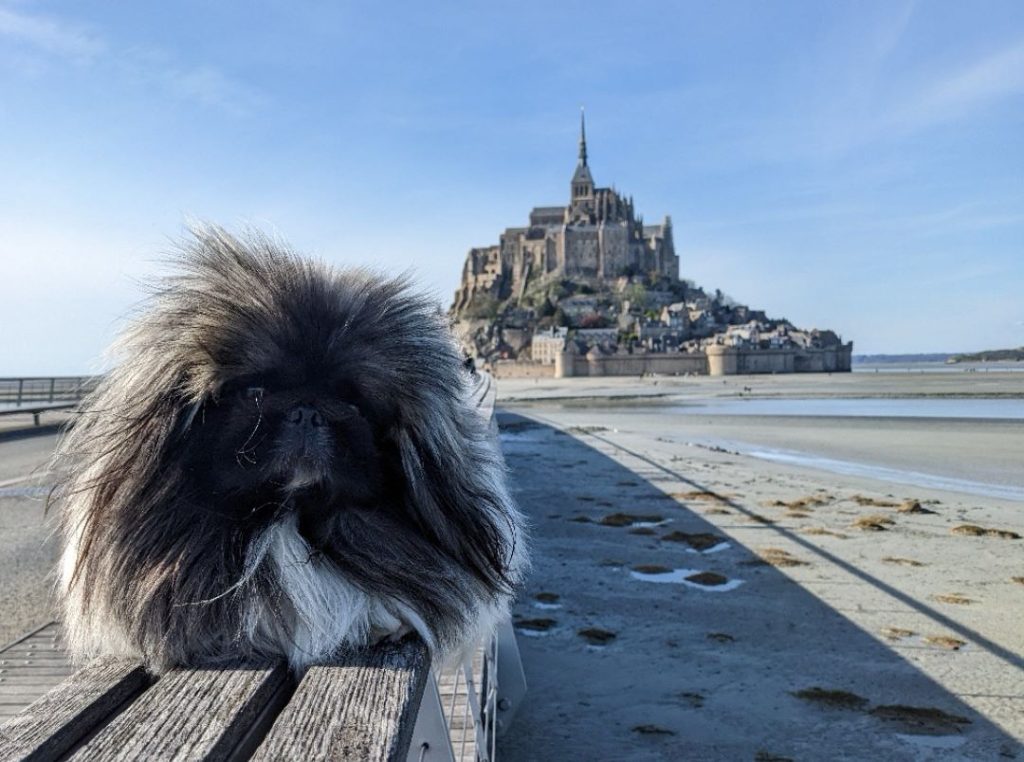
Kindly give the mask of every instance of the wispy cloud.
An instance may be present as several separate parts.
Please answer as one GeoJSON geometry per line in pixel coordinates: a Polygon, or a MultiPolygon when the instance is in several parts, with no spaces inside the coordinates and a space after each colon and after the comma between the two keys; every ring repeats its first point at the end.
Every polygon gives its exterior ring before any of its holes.
{"type": "Polygon", "coordinates": [[[118,55],[116,65],[125,78],[149,86],[154,86],[175,99],[196,103],[206,107],[215,108],[236,116],[243,116],[252,112],[265,103],[267,98],[260,91],[208,64],[185,65],[164,50],[151,47],[133,47],[123,51],[118,55]]]}
{"type": "Polygon", "coordinates": [[[21,12],[8,7],[0,6],[0,36],[40,52],[81,63],[89,63],[105,52],[107,47],[103,39],[92,29],[84,25],[73,23],[52,17],[21,12]]]}
{"type": "MultiPolygon", "coordinates": [[[[909,140],[930,129],[982,117],[988,110],[1024,95],[1024,39],[1020,38],[959,61],[915,59],[913,52],[894,57],[915,17],[913,4],[909,4],[885,23],[853,52],[838,56],[842,63],[829,69],[829,87],[823,88],[815,75],[806,89],[810,94],[796,107],[784,104],[766,111],[757,121],[717,119],[717,132],[706,137],[714,149],[725,143],[745,161],[837,160],[880,144],[909,140]]],[[[719,161],[720,151],[705,151],[719,161]]]]}
{"type": "Polygon", "coordinates": [[[954,205],[948,208],[917,214],[894,215],[888,218],[888,228],[897,227],[908,233],[932,237],[967,231],[989,230],[999,228],[1018,226],[1024,224],[1024,214],[1002,204],[995,205],[980,201],[954,205]]]}
{"type": "Polygon", "coordinates": [[[16,64],[23,72],[37,75],[45,68],[43,62],[50,59],[110,69],[117,75],[159,87],[171,97],[218,109],[237,116],[249,113],[265,102],[265,98],[255,89],[208,64],[185,65],[163,50],[134,47],[119,49],[93,27],[56,17],[28,13],[8,5],[0,5],[0,43],[6,38],[22,49],[15,54],[6,52],[5,60],[16,64]]]}
{"type": "Polygon", "coordinates": [[[1000,99],[1024,92],[1024,39],[1011,46],[986,56],[956,70],[944,72],[934,82],[908,101],[907,105],[894,113],[894,122],[909,128],[917,128],[965,116],[1000,99]]]}

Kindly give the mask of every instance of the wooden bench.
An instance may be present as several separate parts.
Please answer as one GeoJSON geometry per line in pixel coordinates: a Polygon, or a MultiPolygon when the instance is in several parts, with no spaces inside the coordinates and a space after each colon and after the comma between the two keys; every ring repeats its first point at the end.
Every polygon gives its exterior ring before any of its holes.
{"type": "MultiPolygon", "coordinates": [[[[43,694],[0,726],[0,760],[104,760],[127,759],[195,760],[408,760],[412,762],[494,762],[496,737],[507,728],[525,692],[525,681],[513,630],[507,621],[492,640],[481,644],[471,660],[443,672],[432,667],[427,649],[418,636],[341,655],[333,663],[311,667],[299,676],[292,675],[284,663],[240,664],[214,669],[174,669],[156,679],[136,662],[108,657],[96,660],[77,671],[72,671],[53,622],[0,650],[0,714],[7,714],[43,694]]],[[[478,411],[493,422],[494,388],[489,376],[479,376],[474,398],[478,411]]]]}
{"type": "MultiPolygon", "coordinates": [[[[478,651],[476,671],[465,665],[442,675],[432,670],[426,646],[416,637],[346,654],[332,663],[309,668],[297,680],[283,664],[240,664],[218,669],[175,669],[157,679],[136,662],[108,657],[98,659],[76,672],[0,726],[0,760],[105,760],[146,758],[172,760],[413,760],[425,762],[459,760],[494,760],[494,740],[507,725],[526,689],[510,625],[488,646],[499,658],[478,651]]],[[[37,651],[0,652],[7,680],[31,671],[30,666],[60,666],[37,651]]]]}

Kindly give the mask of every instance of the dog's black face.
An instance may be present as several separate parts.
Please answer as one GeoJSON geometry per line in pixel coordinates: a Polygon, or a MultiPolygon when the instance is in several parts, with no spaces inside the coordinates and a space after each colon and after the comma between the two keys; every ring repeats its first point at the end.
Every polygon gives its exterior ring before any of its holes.
{"type": "MultiPolygon", "coordinates": [[[[330,519],[324,514],[350,507],[373,508],[394,504],[400,479],[390,478],[396,458],[389,432],[395,423],[395,413],[366,395],[342,374],[320,366],[309,369],[283,369],[232,377],[202,404],[184,437],[185,471],[199,497],[220,499],[241,520],[261,521],[283,510],[300,510],[304,503],[316,501],[320,520],[330,519]]],[[[304,525],[318,517],[309,515],[304,525]]]]}

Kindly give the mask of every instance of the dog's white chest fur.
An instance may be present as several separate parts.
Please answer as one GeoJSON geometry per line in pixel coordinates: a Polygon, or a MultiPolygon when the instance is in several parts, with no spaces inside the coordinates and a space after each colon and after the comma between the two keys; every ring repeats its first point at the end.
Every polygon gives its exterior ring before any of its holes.
{"type": "Polygon", "coordinates": [[[398,601],[365,593],[350,583],[330,561],[315,553],[297,530],[296,520],[292,517],[271,525],[251,547],[246,561],[247,573],[268,564],[289,607],[289,625],[282,630],[279,616],[268,610],[268,602],[258,599],[251,600],[245,612],[245,630],[252,643],[264,649],[269,645],[277,645],[273,649],[285,654],[293,667],[300,668],[310,663],[328,658],[342,646],[359,646],[413,629],[432,646],[435,640],[420,616],[398,601]]]}

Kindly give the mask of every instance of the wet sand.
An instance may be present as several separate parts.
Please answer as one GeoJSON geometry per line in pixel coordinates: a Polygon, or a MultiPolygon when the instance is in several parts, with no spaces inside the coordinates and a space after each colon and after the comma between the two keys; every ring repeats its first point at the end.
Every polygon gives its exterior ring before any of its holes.
{"type": "Polygon", "coordinates": [[[522,401],[536,399],[571,399],[603,397],[664,397],[681,400],[732,397],[765,398],[781,397],[802,398],[908,398],[941,397],[1024,398],[1024,372],[994,371],[987,372],[951,372],[941,373],[925,372],[798,374],[715,377],[703,376],[681,377],[670,376],[555,379],[502,379],[498,381],[498,402],[522,401]]]}
{"type": "Polygon", "coordinates": [[[986,374],[870,374],[761,376],[720,379],[584,379],[535,385],[522,381],[504,381],[499,387],[499,403],[523,412],[554,413],[577,426],[599,411],[606,425],[650,434],[657,439],[683,445],[706,445],[795,465],[814,465],[839,477],[876,475],[878,480],[912,487],[945,489],[1024,502],[1024,373],[1007,372],[986,374]],[[773,415],[753,414],[749,411],[775,410],[773,415]]]}
{"type": "MultiPolygon", "coordinates": [[[[942,473],[987,483],[1020,484],[1024,422],[668,415],[637,398],[662,386],[611,379],[542,384],[503,382],[503,440],[517,493],[534,526],[535,568],[516,612],[531,698],[503,745],[506,759],[540,759],[1024,759],[1024,538],[1024,503],[763,460],[717,444],[728,440],[942,473]]],[[[856,397],[908,394],[1018,394],[1024,389],[1024,377],[1002,378],[982,386],[949,375],[929,384],[851,375],[840,394],[856,397]]],[[[773,395],[828,395],[829,377],[765,379],[773,395]]],[[[718,394],[710,379],[673,384],[672,396],[718,394]]],[[[761,383],[761,379],[735,379],[738,388],[761,383]]]]}

